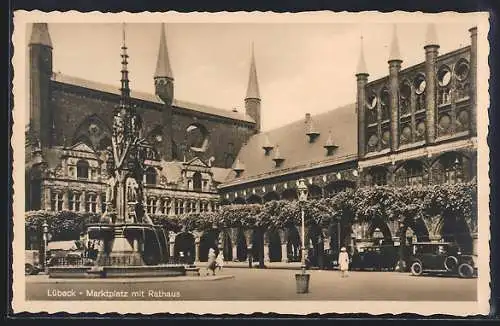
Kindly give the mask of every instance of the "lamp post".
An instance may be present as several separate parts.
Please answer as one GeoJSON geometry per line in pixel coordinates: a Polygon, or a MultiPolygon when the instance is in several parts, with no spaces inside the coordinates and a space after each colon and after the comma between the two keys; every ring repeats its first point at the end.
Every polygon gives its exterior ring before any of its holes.
{"type": "Polygon", "coordinates": [[[47,259],[48,253],[48,234],[49,230],[48,229],[48,225],[46,221],[45,221],[42,226],[43,237],[44,247],[44,252],[43,259],[44,257],[43,265],[45,272],[48,272],[48,263],[47,259]]]}
{"type": "Polygon", "coordinates": [[[404,223],[400,219],[399,224],[399,260],[398,264],[399,270],[400,272],[404,272],[405,267],[404,258],[404,246],[406,246],[406,240],[404,232],[403,234],[404,228],[404,223]]]}
{"type": "Polygon", "coordinates": [[[308,188],[306,184],[304,179],[300,179],[297,189],[299,202],[301,207],[301,236],[302,240],[301,247],[302,245],[301,262],[301,266],[302,274],[305,274],[306,268],[306,258],[305,235],[305,217],[304,204],[307,199],[308,193],[308,188]]]}

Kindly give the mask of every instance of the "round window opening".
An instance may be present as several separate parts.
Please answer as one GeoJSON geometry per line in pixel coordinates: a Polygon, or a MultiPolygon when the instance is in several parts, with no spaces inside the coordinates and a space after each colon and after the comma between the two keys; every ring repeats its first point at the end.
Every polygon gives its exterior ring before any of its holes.
{"type": "Polygon", "coordinates": [[[202,125],[192,124],[186,128],[187,139],[188,145],[192,151],[201,152],[207,151],[208,143],[208,133],[202,125]]]}
{"type": "Polygon", "coordinates": [[[372,135],[369,139],[368,141],[368,145],[371,147],[373,147],[377,145],[378,143],[378,137],[376,135],[372,135]]]}
{"type": "Polygon", "coordinates": [[[425,78],[423,75],[419,75],[415,80],[414,85],[415,83],[415,92],[419,95],[425,92],[426,84],[425,78]]]}
{"type": "Polygon", "coordinates": [[[438,72],[437,76],[438,78],[438,82],[439,86],[443,87],[448,86],[451,80],[451,71],[446,67],[442,67],[438,72]]]}
{"type": "Polygon", "coordinates": [[[463,81],[468,77],[470,69],[469,68],[469,64],[464,60],[465,61],[461,61],[456,65],[455,72],[458,80],[463,81]]]}

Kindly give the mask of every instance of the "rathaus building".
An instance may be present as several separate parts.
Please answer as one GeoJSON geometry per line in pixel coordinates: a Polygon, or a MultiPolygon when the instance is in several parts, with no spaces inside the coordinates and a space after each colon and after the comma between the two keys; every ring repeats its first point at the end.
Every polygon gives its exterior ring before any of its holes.
{"type": "MultiPolygon", "coordinates": [[[[175,85],[163,25],[160,34],[158,56],[155,75],[150,78],[155,93],[131,92],[131,100],[142,118],[143,135],[150,146],[144,178],[146,211],[150,214],[177,215],[192,212],[215,211],[221,205],[267,202],[273,200],[297,200],[297,182],[304,177],[309,189],[309,198],[325,198],[345,189],[378,185],[401,186],[452,183],[471,181],[476,177],[477,146],[476,121],[477,28],[470,28],[470,45],[441,54],[436,29],[429,25],[421,63],[406,67],[401,56],[396,31],[387,54],[387,75],[372,81],[361,47],[358,66],[352,68],[357,84],[357,96],[350,105],[335,108],[318,115],[305,114],[305,118],[266,132],[261,131],[261,101],[255,56],[251,55],[247,93],[242,95],[245,112],[221,109],[177,99],[174,94],[175,85]]],[[[103,212],[107,173],[104,152],[111,143],[112,110],[120,101],[119,87],[52,72],[52,44],[48,24],[34,24],[29,46],[30,98],[30,120],[26,130],[26,210],[103,212]]],[[[246,260],[248,248],[263,247],[266,262],[289,262],[298,260],[299,228],[291,227],[286,230],[267,231],[262,240],[250,239],[241,232],[226,232],[219,237],[227,260],[246,260]]],[[[374,221],[355,224],[348,230],[324,230],[310,235],[313,258],[334,245],[369,242],[375,236],[390,240],[397,236],[400,225],[374,221]]],[[[421,221],[413,225],[405,226],[409,237],[425,233],[430,240],[439,240],[447,230],[460,228],[469,235],[463,246],[474,252],[478,230],[468,228],[465,223],[451,226],[434,221],[421,221]]],[[[199,255],[204,232],[195,232],[189,238],[199,255]]],[[[171,251],[177,242],[173,233],[171,251]]]]}

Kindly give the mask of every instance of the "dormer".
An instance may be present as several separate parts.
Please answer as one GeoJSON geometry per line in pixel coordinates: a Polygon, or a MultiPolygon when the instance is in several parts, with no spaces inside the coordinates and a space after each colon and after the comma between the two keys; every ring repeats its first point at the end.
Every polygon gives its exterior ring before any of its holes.
{"type": "Polygon", "coordinates": [[[238,159],[237,159],[234,164],[233,166],[233,170],[236,174],[236,177],[238,177],[244,172],[245,168],[244,164],[238,159]]]}
{"type": "Polygon", "coordinates": [[[275,153],[273,159],[273,160],[275,163],[275,167],[280,167],[284,161],[285,160],[281,155],[280,150],[279,152],[279,147],[280,146],[276,145],[275,153]]]}
{"type": "Polygon", "coordinates": [[[309,142],[311,143],[315,141],[315,140],[320,134],[315,128],[314,123],[311,117],[310,113],[306,113],[306,122],[305,120],[306,126],[306,134],[309,138],[309,142]]]}
{"type": "Polygon", "coordinates": [[[323,147],[327,150],[327,156],[331,156],[336,148],[338,148],[338,146],[334,143],[332,135],[330,130],[329,135],[323,147]]]}
{"type": "Polygon", "coordinates": [[[269,155],[270,152],[274,147],[269,140],[269,139],[267,135],[264,135],[264,140],[262,148],[264,149],[265,153],[265,155],[269,155]]]}

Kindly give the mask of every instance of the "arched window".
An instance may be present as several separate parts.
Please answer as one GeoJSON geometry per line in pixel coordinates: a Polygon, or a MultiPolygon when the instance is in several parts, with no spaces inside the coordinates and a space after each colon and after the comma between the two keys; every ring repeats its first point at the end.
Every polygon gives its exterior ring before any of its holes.
{"type": "Polygon", "coordinates": [[[77,178],[80,179],[88,179],[89,177],[89,164],[87,161],[83,160],[79,160],[77,163],[77,178]]]}
{"type": "Polygon", "coordinates": [[[201,191],[202,189],[202,176],[200,172],[195,172],[193,175],[193,189],[196,191],[201,191]]]}
{"type": "Polygon", "coordinates": [[[157,182],[157,173],[155,169],[156,168],[150,167],[148,168],[147,168],[145,172],[145,176],[146,178],[145,183],[151,185],[155,185],[157,182]]]}
{"type": "Polygon", "coordinates": [[[387,183],[387,171],[385,168],[381,167],[374,167],[369,170],[369,174],[367,180],[368,185],[376,185],[380,186],[388,184],[387,183]]]}
{"type": "Polygon", "coordinates": [[[412,160],[407,162],[397,170],[396,175],[396,180],[397,184],[402,185],[411,185],[409,186],[418,185],[422,185],[424,182],[424,167],[422,162],[416,160],[412,160]]]}

